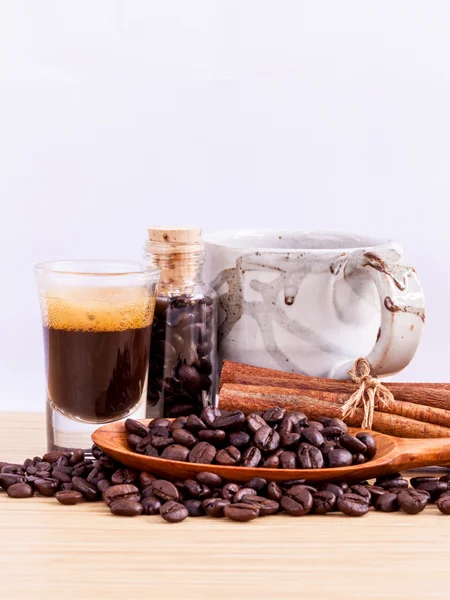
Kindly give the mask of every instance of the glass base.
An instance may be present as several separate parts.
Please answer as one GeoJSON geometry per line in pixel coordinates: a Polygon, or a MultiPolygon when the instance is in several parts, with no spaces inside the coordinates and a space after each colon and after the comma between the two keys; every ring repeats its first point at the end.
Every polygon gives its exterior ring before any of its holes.
{"type": "MultiPolygon", "coordinates": [[[[72,419],[55,410],[51,404],[47,401],[46,411],[47,421],[47,450],[51,451],[55,450],[70,451],[77,449],[83,449],[88,458],[91,454],[92,443],[91,436],[94,431],[107,423],[85,423],[78,421],[72,419]]],[[[122,422],[129,418],[140,419],[144,419],[146,406],[145,402],[141,402],[136,408],[124,417],[113,422],[122,422]]]]}

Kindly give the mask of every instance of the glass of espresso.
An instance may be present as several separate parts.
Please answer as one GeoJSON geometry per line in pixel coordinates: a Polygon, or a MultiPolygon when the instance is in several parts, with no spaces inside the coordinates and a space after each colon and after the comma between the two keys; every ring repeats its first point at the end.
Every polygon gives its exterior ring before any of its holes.
{"type": "Polygon", "coordinates": [[[91,433],[101,424],[120,420],[128,417],[145,418],[150,339],[159,271],[146,269],[133,262],[94,260],[77,260],[37,264],[35,268],[42,316],[46,374],[47,445],[49,450],[81,448],[87,450],[91,447],[91,433]]]}

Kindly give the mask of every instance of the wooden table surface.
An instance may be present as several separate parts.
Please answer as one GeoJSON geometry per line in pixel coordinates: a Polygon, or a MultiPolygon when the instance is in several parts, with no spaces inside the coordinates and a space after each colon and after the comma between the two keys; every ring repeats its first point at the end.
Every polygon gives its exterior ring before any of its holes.
{"type": "MultiPolygon", "coordinates": [[[[362,518],[350,518],[337,514],[297,518],[281,515],[262,518],[246,524],[234,523],[225,519],[190,518],[180,524],[168,524],[159,517],[122,518],[113,516],[102,503],[64,507],[51,498],[12,500],[0,491],[0,599],[48,599],[133,598],[229,600],[253,599],[304,599],[325,600],[387,598],[446,598],[450,598],[450,517],[442,516],[434,506],[414,517],[401,513],[383,514],[372,512],[362,518]]],[[[19,462],[45,452],[44,416],[40,414],[0,413],[0,460],[19,462]]]]}

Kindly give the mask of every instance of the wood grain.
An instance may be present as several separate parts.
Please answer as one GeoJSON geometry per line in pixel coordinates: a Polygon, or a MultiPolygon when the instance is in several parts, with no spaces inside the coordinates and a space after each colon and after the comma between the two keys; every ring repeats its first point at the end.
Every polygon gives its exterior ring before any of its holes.
{"type": "MultiPolygon", "coordinates": [[[[446,464],[450,463],[450,438],[424,439],[404,439],[386,435],[375,431],[371,432],[377,444],[377,453],[373,459],[363,464],[337,468],[307,469],[288,469],[250,468],[212,464],[208,465],[156,458],[135,453],[129,449],[126,439],[127,435],[124,422],[105,425],[96,430],[92,436],[93,441],[108,454],[118,461],[130,467],[140,470],[145,470],[169,479],[195,478],[198,473],[207,470],[217,474],[225,480],[245,483],[253,477],[262,477],[269,481],[285,481],[295,479],[305,479],[311,481],[339,481],[356,482],[400,471],[404,469],[446,464]]],[[[357,428],[349,428],[349,432],[354,434],[364,430],[357,428]]],[[[142,421],[147,425],[149,421],[142,421]]]]}
{"type": "MultiPolygon", "coordinates": [[[[113,517],[102,503],[63,507],[52,499],[40,498],[13,501],[0,491],[0,597],[4,600],[63,600],[145,598],[216,600],[240,599],[281,600],[287,599],[344,600],[390,598],[413,600],[417,598],[447,599],[450,580],[448,565],[448,550],[450,542],[450,518],[439,514],[433,506],[418,516],[408,516],[400,513],[382,514],[371,512],[361,519],[349,519],[338,514],[297,518],[280,515],[262,518],[247,524],[206,518],[189,519],[178,525],[171,525],[156,517],[141,517],[130,519],[113,517]]],[[[18,461],[45,452],[44,415],[0,413],[0,460],[18,461]]]]}

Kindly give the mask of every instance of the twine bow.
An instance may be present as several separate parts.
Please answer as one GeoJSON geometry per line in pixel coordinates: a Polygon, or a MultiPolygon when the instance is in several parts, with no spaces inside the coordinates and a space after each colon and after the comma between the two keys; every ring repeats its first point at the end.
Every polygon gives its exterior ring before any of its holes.
{"type": "Polygon", "coordinates": [[[355,363],[352,370],[349,371],[352,381],[358,385],[358,388],[345,403],[342,407],[342,414],[344,421],[347,416],[353,417],[358,408],[363,408],[364,415],[361,427],[367,429],[371,429],[374,415],[374,410],[379,406],[387,406],[394,401],[394,397],[391,391],[377,379],[370,375],[370,363],[364,358],[358,358],[355,363]]]}

